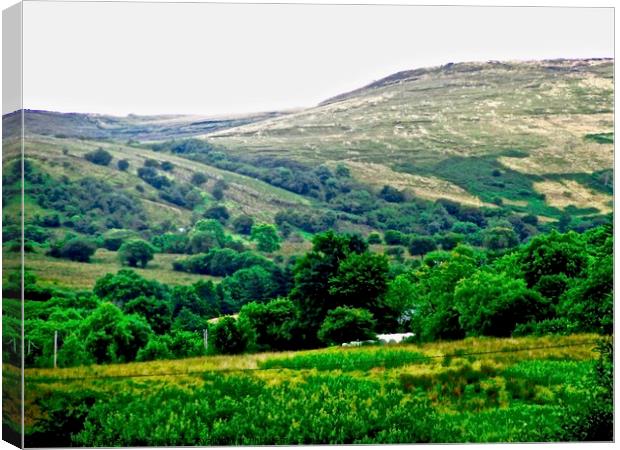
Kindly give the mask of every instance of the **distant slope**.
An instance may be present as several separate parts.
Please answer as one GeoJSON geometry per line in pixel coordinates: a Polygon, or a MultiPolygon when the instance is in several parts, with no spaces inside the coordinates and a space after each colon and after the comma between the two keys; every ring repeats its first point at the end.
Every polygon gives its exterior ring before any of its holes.
{"type": "Polygon", "coordinates": [[[396,73],[360,89],[327,100],[316,107],[288,115],[211,133],[205,136],[210,142],[221,145],[231,152],[249,157],[284,157],[312,165],[339,161],[348,163],[355,175],[376,186],[387,183],[386,173],[400,172],[399,184],[422,197],[432,198],[442,194],[438,189],[448,189],[451,198],[460,190],[464,200],[472,196],[480,201],[528,202],[533,194],[549,195],[555,205],[587,207],[595,197],[597,210],[605,212],[610,210],[609,188],[598,189],[592,175],[613,166],[613,140],[597,139],[600,134],[613,132],[613,60],[605,59],[517,62],[462,63],[396,73]],[[577,183],[580,194],[573,199],[568,191],[571,183],[577,183]],[[507,180],[489,178],[495,170],[502,172],[507,180]],[[566,196],[559,200],[557,189],[566,189],[566,196]]]}
{"type": "MultiPolygon", "coordinates": [[[[25,110],[25,134],[33,134],[75,138],[149,141],[154,140],[168,139],[189,137],[251,123],[269,118],[278,117],[284,113],[270,112],[233,116],[217,117],[182,115],[139,116],[133,115],[122,117],[96,114],[67,113],[33,110],[25,110]]],[[[22,115],[16,112],[4,116],[3,125],[5,138],[11,130],[18,130],[22,115]]]]}

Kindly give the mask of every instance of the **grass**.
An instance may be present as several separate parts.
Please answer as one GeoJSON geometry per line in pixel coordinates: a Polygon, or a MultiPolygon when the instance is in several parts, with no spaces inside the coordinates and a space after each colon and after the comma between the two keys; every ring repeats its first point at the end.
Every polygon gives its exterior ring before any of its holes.
{"type": "MultiPolygon", "coordinates": [[[[50,257],[40,253],[27,253],[25,257],[25,268],[35,274],[39,283],[44,286],[57,286],[78,289],[92,289],[96,281],[108,273],[115,273],[123,267],[120,263],[116,252],[109,251],[104,249],[98,249],[92,258],[90,263],[84,263],[50,257]]],[[[184,255],[158,253],[148,264],[146,268],[135,268],[134,270],[145,278],[159,281],[166,284],[175,285],[185,285],[192,284],[197,281],[206,279],[219,280],[215,277],[172,271],[172,261],[184,255]]],[[[5,276],[13,269],[17,268],[20,263],[19,253],[13,253],[5,252],[3,257],[5,272],[5,276]]]]}
{"type": "MultiPolygon", "coordinates": [[[[597,335],[583,334],[570,336],[528,337],[509,339],[477,338],[420,345],[405,344],[354,348],[333,348],[310,351],[203,357],[180,360],[55,369],[29,369],[25,371],[26,389],[27,433],[35,439],[34,431],[63,425],[43,420],[49,413],[66,417],[68,409],[86,412],[88,424],[79,437],[81,445],[196,445],[329,443],[470,442],[555,440],[560,437],[566,400],[578,405],[582,379],[589,373],[595,355],[593,341],[597,335]],[[82,410],[80,404],[86,397],[99,399],[95,406],[82,410]]],[[[56,428],[49,431],[60,438],[66,430],[56,428]]],[[[3,369],[10,376],[10,367],[5,365],[3,369]]]]}

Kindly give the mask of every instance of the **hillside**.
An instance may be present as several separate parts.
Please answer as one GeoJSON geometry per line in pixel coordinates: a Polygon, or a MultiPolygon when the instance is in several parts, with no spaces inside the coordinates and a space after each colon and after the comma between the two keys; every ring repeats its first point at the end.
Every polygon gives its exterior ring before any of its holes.
{"type": "Polygon", "coordinates": [[[292,114],[230,129],[212,132],[205,136],[210,143],[224,147],[230,152],[250,158],[281,158],[292,159],[308,165],[346,163],[356,177],[368,184],[380,187],[387,181],[422,198],[447,197],[469,205],[487,203],[497,198],[507,203],[528,204],[530,212],[537,209],[531,199],[537,194],[543,194],[547,205],[561,209],[571,204],[579,208],[593,207],[600,212],[609,212],[611,207],[611,184],[607,177],[603,186],[594,186],[601,171],[611,169],[613,161],[613,137],[605,134],[613,132],[613,60],[553,60],[532,62],[497,62],[448,64],[440,67],[396,73],[355,91],[327,100],[318,106],[292,114]],[[488,177],[494,169],[502,171],[504,176],[488,177]]]}
{"type": "MultiPolygon", "coordinates": [[[[124,117],[96,114],[72,113],[64,113],[36,110],[25,110],[24,122],[26,135],[42,135],[71,138],[99,140],[124,140],[145,141],[165,139],[182,138],[215,131],[280,116],[285,113],[277,112],[271,112],[221,117],[216,117],[193,115],[168,115],[146,116],[129,115],[124,117]]],[[[21,116],[18,112],[4,115],[3,121],[5,138],[9,136],[12,130],[18,130],[21,116]]]]}

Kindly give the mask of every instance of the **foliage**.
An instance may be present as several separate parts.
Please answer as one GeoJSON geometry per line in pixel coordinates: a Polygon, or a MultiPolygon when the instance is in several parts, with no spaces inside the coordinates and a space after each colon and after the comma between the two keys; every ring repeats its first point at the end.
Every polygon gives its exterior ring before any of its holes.
{"type": "Polygon", "coordinates": [[[376,337],[374,330],[376,326],[376,321],[371,313],[367,310],[360,308],[338,307],[329,311],[318,332],[318,336],[320,340],[330,345],[341,344],[346,342],[371,340],[376,337]]]}
{"type": "Polygon", "coordinates": [[[210,337],[213,347],[218,353],[227,354],[235,354],[243,352],[247,345],[247,339],[237,324],[237,320],[230,316],[226,316],[219,319],[211,328],[209,332],[210,337]]]}
{"type": "Polygon", "coordinates": [[[122,244],[118,252],[120,261],[124,265],[128,265],[131,267],[135,267],[139,266],[145,268],[149,260],[152,260],[154,256],[155,250],[152,245],[145,241],[140,239],[131,239],[122,244]]]}
{"type": "Polygon", "coordinates": [[[269,350],[281,350],[294,349],[297,344],[294,340],[296,334],[297,320],[297,311],[294,304],[288,299],[276,299],[266,303],[251,302],[242,307],[239,313],[239,323],[241,328],[248,337],[249,347],[262,351],[269,350]]]}
{"type": "Polygon", "coordinates": [[[113,158],[111,154],[102,148],[97,148],[99,149],[86,153],[84,156],[85,159],[94,164],[105,166],[108,166],[112,159],[113,158]]]}
{"type": "Polygon", "coordinates": [[[276,228],[272,225],[266,224],[256,224],[252,226],[250,239],[257,242],[257,248],[259,251],[271,253],[277,251],[280,247],[279,239],[276,228]]]}
{"type": "Polygon", "coordinates": [[[94,254],[96,250],[96,245],[89,240],[82,238],[76,237],[60,243],[52,245],[49,252],[50,256],[69,259],[74,261],[83,262],[90,262],[90,259],[94,254]]]}

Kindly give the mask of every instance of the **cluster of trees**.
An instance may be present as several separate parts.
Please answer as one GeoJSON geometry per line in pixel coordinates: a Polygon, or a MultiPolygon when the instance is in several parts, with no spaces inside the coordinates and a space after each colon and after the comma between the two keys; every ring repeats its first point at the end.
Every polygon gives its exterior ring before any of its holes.
{"type": "MultiPolygon", "coordinates": [[[[209,271],[227,275],[220,283],[201,281],[189,286],[169,286],[142,277],[127,268],[99,279],[92,292],[68,292],[38,288],[32,276],[26,278],[26,337],[32,344],[26,360],[29,365],[50,365],[52,331],[61,331],[62,343],[58,358],[62,365],[113,362],[194,356],[208,351],[222,353],[310,348],[356,340],[373,339],[377,332],[413,331],[417,340],[459,339],[468,336],[503,336],[535,334],[585,332],[611,333],[613,325],[613,238],[611,226],[602,226],[581,234],[553,232],[538,236],[526,244],[500,254],[460,244],[450,251],[431,251],[416,265],[390,264],[387,256],[369,251],[368,243],[359,236],[329,232],[316,235],[310,252],[282,266],[258,255],[226,249],[212,249],[204,261],[209,271]],[[204,349],[202,335],[204,329],[209,329],[210,350],[204,349]]],[[[8,286],[5,295],[12,296],[8,286]]]]}

